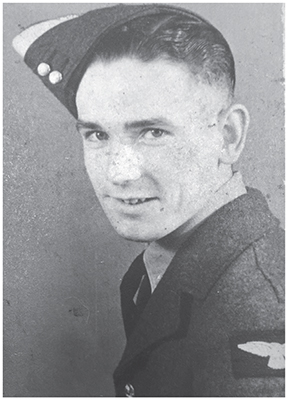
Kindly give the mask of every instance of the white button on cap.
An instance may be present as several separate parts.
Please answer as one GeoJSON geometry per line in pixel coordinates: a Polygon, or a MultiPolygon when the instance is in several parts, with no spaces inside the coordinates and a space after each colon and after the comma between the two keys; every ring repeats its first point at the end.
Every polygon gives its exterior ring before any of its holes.
{"type": "Polygon", "coordinates": [[[56,84],[60,82],[62,79],[62,74],[58,71],[52,71],[49,75],[49,80],[52,84],[56,84]]]}
{"type": "Polygon", "coordinates": [[[135,395],[135,391],[133,386],[129,383],[128,382],[125,386],[125,396],[128,397],[134,397],[135,395]]]}
{"type": "Polygon", "coordinates": [[[37,68],[37,71],[40,76],[44,76],[43,77],[48,75],[51,70],[50,66],[46,63],[42,62],[44,63],[40,63],[37,68]]]}

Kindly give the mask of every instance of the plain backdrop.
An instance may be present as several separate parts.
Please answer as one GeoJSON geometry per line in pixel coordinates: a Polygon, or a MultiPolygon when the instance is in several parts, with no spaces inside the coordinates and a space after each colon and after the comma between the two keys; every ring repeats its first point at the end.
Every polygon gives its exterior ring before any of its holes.
{"type": "MultiPolygon", "coordinates": [[[[4,9],[4,396],[84,397],[114,396],[112,373],[122,353],[125,342],[119,303],[119,283],[130,263],[144,246],[130,242],[119,237],[109,225],[96,199],[84,168],[81,141],[76,131],[74,119],[23,63],[11,46],[12,39],[25,27],[42,20],[87,11],[105,5],[95,4],[21,4],[5,3],[4,9]]],[[[186,4],[182,5],[195,11],[213,23],[226,37],[235,56],[237,79],[236,100],[246,105],[251,115],[251,123],[245,150],[237,166],[242,172],[246,184],[260,189],[266,197],[273,212],[284,223],[284,87],[283,64],[283,13],[281,4],[186,4]]]]}

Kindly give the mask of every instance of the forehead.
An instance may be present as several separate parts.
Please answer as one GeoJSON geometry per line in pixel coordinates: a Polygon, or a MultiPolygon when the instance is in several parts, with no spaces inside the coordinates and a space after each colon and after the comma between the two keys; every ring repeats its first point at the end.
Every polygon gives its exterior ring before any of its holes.
{"type": "Polygon", "coordinates": [[[161,59],[148,62],[144,62],[130,58],[125,58],[108,62],[97,61],[91,64],[84,75],[77,91],[76,102],[78,112],[81,117],[90,117],[95,113],[105,114],[112,110],[116,113],[125,111],[126,113],[133,112],[143,113],[153,111],[157,112],[167,110],[185,111],[193,105],[200,107],[210,108],[219,102],[220,95],[217,90],[198,81],[196,77],[191,74],[185,65],[161,59]]]}

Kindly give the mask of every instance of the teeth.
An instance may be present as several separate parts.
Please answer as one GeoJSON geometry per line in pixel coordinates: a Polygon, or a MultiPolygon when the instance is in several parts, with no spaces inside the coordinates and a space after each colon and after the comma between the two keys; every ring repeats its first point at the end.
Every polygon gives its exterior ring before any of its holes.
{"type": "Polygon", "coordinates": [[[139,204],[145,202],[146,198],[138,198],[140,199],[135,198],[135,199],[124,200],[122,201],[126,204],[134,205],[139,204]]]}
{"type": "Polygon", "coordinates": [[[138,203],[140,201],[137,199],[131,199],[127,202],[130,204],[134,205],[138,203]]]}

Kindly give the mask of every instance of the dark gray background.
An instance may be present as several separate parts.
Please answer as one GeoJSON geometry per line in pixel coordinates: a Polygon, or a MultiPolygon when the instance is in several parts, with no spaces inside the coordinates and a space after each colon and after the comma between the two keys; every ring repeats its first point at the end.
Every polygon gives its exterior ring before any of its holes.
{"type": "MultiPolygon", "coordinates": [[[[74,120],[24,64],[10,46],[12,39],[25,27],[38,21],[74,13],[81,13],[104,5],[102,4],[35,4],[4,4],[4,249],[4,349],[5,396],[84,396],[113,396],[112,372],[120,357],[125,343],[120,313],[118,285],[127,267],[143,246],[123,240],[113,231],[100,208],[84,170],[81,141],[74,127],[74,120]]],[[[219,28],[227,39],[235,56],[237,75],[237,100],[245,104],[251,113],[251,123],[246,148],[239,164],[246,184],[261,189],[266,196],[273,212],[284,222],[284,110],[283,43],[282,4],[244,4],[183,4],[202,15],[219,28]]]]}

